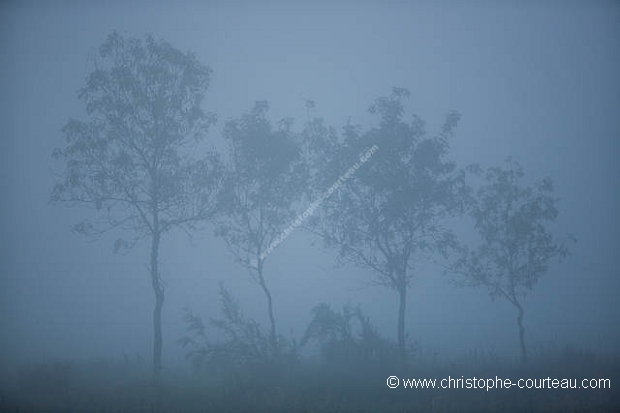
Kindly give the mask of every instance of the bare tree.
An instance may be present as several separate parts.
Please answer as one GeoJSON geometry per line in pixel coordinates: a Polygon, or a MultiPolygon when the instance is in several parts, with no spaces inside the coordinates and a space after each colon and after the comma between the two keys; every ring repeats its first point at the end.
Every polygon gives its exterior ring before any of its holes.
{"type": "Polygon", "coordinates": [[[542,275],[547,272],[550,261],[554,258],[564,259],[568,253],[566,240],[575,240],[571,235],[561,243],[554,237],[549,228],[558,216],[557,199],[553,197],[553,185],[551,179],[547,178],[536,183],[534,187],[522,186],[523,170],[517,162],[508,160],[506,168],[494,167],[487,169],[484,175],[486,183],[478,189],[477,194],[471,205],[471,214],[480,243],[474,248],[462,246],[462,253],[454,263],[453,269],[462,276],[461,283],[473,286],[487,286],[492,298],[499,297],[505,299],[517,309],[517,320],[522,363],[527,362],[527,350],[525,340],[525,330],[523,322],[524,312],[523,300],[528,292],[532,290],[542,275]]]}
{"type": "Polygon", "coordinates": [[[179,51],[164,41],[156,41],[151,37],[126,39],[113,32],[99,48],[93,59],[94,67],[79,94],[87,109],[88,120],[71,119],[64,128],[65,146],[55,150],[52,156],[65,164],[64,173],[53,189],[52,201],[90,206],[96,210],[98,219],[81,222],[74,227],[79,232],[94,237],[115,229],[125,231],[129,238],[116,240],[115,251],[129,248],[142,238],[150,241],[150,278],[155,297],[153,355],[153,372],[156,383],[160,382],[162,363],[162,337],[161,314],[164,301],[164,285],[158,266],[161,243],[164,234],[176,227],[189,232],[212,217],[215,211],[215,197],[223,176],[217,154],[209,151],[203,159],[193,157],[215,117],[200,108],[210,79],[211,69],[200,63],[192,53],[179,51]]]}

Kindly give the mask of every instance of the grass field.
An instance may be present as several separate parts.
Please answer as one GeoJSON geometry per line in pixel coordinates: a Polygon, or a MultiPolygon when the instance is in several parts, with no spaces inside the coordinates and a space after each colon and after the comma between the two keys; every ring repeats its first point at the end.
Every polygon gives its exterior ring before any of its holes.
{"type": "Polygon", "coordinates": [[[4,378],[0,392],[0,412],[308,412],[324,413],[331,412],[511,412],[605,412],[620,411],[620,392],[614,389],[620,378],[620,357],[613,355],[600,356],[591,351],[566,349],[533,355],[527,365],[500,361],[493,357],[472,353],[450,360],[413,356],[406,368],[395,362],[369,358],[365,360],[342,357],[340,361],[320,359],[312,360],[301,358],[280,362],[272,360],[227,369],[225,365],[207,365],[193,373],[164,375],[161,405],[156,406],[147,363],[138,360],[94,361],[87,363],[58,362],[34,363],[15,368],[4,378]],[[520,379],[575,379],[578,387],[583,379],[609,379],[606,389],[522,389],[515,387],[508,389],[439,389],[441,378],[456,378],[510,379],[513,383],[520,379]],[[402,383],[395,389],[387,388],[386,379],[393,374],[403,379],[418,378],[436,379],[436,389],[404,389],[402,383]]]}

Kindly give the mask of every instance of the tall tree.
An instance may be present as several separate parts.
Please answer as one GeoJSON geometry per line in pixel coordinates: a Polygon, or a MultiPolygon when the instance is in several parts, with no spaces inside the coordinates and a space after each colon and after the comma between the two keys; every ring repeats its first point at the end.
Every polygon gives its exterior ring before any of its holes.
{"type": "Polygon", "coordinates": [[[230,121],[225,125],[224,136],[230,146],[230,158],[227,163],[226,172],[226,181],[222,205],[224,213],[218,221],[216,234],[224,239],[237,262],[247,269],[266,297],[270,329],[269,334],[273,354],[278,353],[278,342],[272,295],[265,275],[265,263],[268,256],[288,232],[296,215],[295,203],[302,197],[306,184],[306,171],[300,145],[291,130],[292,121],[288,119],[281,120],[275,130],[267,118],[268,106],[267,101],[258,101],[251,110],[239,118],[230,121]]]}
{"type": "Polygon", "coordinates": [[[564,259],[568,253],[565,241],[574,239],[571,235],[561,242],[552,234],[549,227],[558,217],[557,200],[553,195],[553,185],[551,179],[547,178],[536,183],[533,187],[523,186],[520,182],[524,175],[521,167],[517,162],[509,160],[505,168],[497,167],[488,168],[484,174],[485,184],[479,188],[471,206],[470,212],[480,244],[473,248],[462,246],[462,253],[454,263],[454,270],[462,276],[461,282],[468,285],[487,287],[492,298],[499,297],[506,300],[516,308],[519,333],[519,341],[522,363],[527,362],[527,351],[525,339],[525,328],[523,322],[525,297],[534,287],[543,274],[547,272],[550,261],[555,258],[564,259]]]}
{"type": "Polygon", "coordinates": [[[66,145],[55,150],[53,156],[65,165],[63,176],[53,189],[52,201],[91,206],[97,211],[97,219],[81,222],[74,227],[78,232],[96,236],[114,229],[123,230],[130,238],[116,240],[115,250],[130,248],[141,239],[150,240],[150,279],[155,297],[153,353],[153,372],[156,383],[160,382],[162,363],[162,329],[161,316],[164,299],[164,286],[158,264],[162,237],[173,228],[192,230],[213,216],[217,191],[222,181],[222,169],[216,153],[209,151],[203,159],[192,157],[214,119],[214,115],[206,113],[200,108],[210,81],[211,69],[200,63],[192,53],[179,51],[163,40],[157,41],[151,37],[126,39],[113,32],[99,48],[93,59],[94,66],[78,96],[85,104],[88,116],[86,120],[71,119],[63,129],[66,145]]]}
{"type": "Polygon", "coordinates": [[[338,190],[323,203],[321,224],[314,229],[325,238],[328,246],[337,247],[341,263],[348,262],[373,272],[377,283],[398,292],[397,342],[404,358],[406,343],[405,325],[407,293],[411,280],[417,272],[416,263],[434,253],[447,251],[454,243],[454,238],[444,219],[460,211],[468,194],[461,171],[447,157],[449,150],[449,139],[459,119],[458,113],[450,113],[447,117],[441,133],[437,136],[427,136],[423,122],[415,115],[410,123],[403,120],[403,100],[409,96],[409,90],[395,87],[391,96],[377,99],[369,112],[379,115],[379,125],[364,132],[348,123],[340,137],[334,129],[325,127],[320,121],[312,121],[306,130],[317,178],[314,187],[327,188],[335,182],[340,183],[338,190]],[[353,165],[359,166],[354,173],[342,175],[353,165]],[[367,150],[376,146],[377,150],[373,153],[367,150]]]}

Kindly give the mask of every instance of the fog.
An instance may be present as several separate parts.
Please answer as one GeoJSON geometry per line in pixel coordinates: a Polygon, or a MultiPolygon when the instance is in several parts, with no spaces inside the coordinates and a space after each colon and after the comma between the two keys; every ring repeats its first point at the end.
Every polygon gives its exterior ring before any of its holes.
{"type": "MultiPolygon", "coordinates": [[[[553,180],[559,215],[550,228],[559,238],[572,233],[578,242],[569,244],[570,256],[558,263],[556,258],[524,300],[527,345],[532,354],[579,348],[615,358],[620,344],[618,254],[620,243],[620,198],[618,189],[620,142],[620,8],[614,2],[525,4],[480,2],[402,3],[328,2],[182,2],[174,7],[161,2],[65,2],[4,2],[0,7],[0,44],[2,55],[0,86],[1,155],[0,374],[13,378],[15,366],[36,362],[142,359],[149,369],[152,361],[154,296],[149,271],[150,242],[146,238],[125,254],[114,253],[113,245],[124,231],[111,231],[96,239],[70,230],[79,220],[98,217],[95,209],[50,202],[53,187],[61,179],[65,165],[51,158],[53,150],[65,146],[63,128],[71,118],[86,120],[88,116],[78,94],[93,68],[91,57],[113,31],[126,38],[152,36],[184,52],[189,51],[213,70],[202,107],[219,119],[208,131],[205,143],[226,154],[225,124],[249,111],[257,100],[269,101],[268,119],[275,128],[281,118],[293,117],[292,131],[300,132],[312,116],[341,131],[348,122],[365,130],[379,126],[379,118],[367,110],[377,98],[390,95],[394,86],[411,91],[404,103],[404,122],[416,114],[425,121],[429,136],[441,131],[446,115],[453,110],[461,114],[447,156],[460,167],[477,162],[483,168],[500,165],[510,156],[521,164],[527,186],[548,176],[553,180]]],[[[325,247],[318,237],[298,227],[270,253],[264,265],[279,335],[299,341],[311,320],[313,307],[324,301],[335,311],[358,303],[382,337],[397,343],[398,292],[375,284],[373,270],[349,264],[337,265],[337,249],[325,247]]],[[[240,266],[222,238],[215,236],[213,224],[190,235],[179,229],[168,232],[160,244],[159,267],[166,295],[163,307],[163,374],[191,374],[191,364],[178,340],[187,334],[186,308],[204,319],[219,316],[218,285],[221,281],[239,303],[241,310],[268,331],[265,296],[246,268],[240,266]]],[[[456,287],[440,264],[422,262],[407,290],[405,332],[422,358],[433,355],[447,362],[475,353],[516,362],[520,353],[515,308],[504,299],[490,299],[488,289],[456,287]]],[[[308,347],[302,353],[308,358],[319,356],[320,350],[308,347]]],[[[313,199],[305,199],[295,206],[299,214],[313,199]]],[[[375,386],[385,388],[385,377],[379,376],[375,386]]],[[[373,163],[374,154],[360,170],[373,163]]]]}

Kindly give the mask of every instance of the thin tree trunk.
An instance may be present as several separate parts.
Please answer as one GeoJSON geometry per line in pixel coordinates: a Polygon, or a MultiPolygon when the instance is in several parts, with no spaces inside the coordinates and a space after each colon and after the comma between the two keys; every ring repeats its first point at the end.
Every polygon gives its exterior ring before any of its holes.
{"type": "Polygon", "coordinates": [[[526,365],[527,361],[527,352],[524,335],[525,331],[523,323],[524,310],[522,306],[517,303],[516,306],[518,310],[518,314],[517,321],[519,329],[519,337],[521,353],[521,362],[526,365]]]}
{"type": "Polygon", "coordinates": [[[160,241],[160,234],[156,230],[152,238],[150,271],[152,284],[155,295],[155,306],[153,316],[154,335],[153,346],[153,375],[157,399],[161,398],[161,381],[162,359],[162,326],[161,317],[164,300],[164,289],[159,275],[158,264],[158,257],[160,241]]]}
{"type": "Polygon", "coordinates": [[[398,323],[397,330],[397,334],[398,346],[402,357],[405,358],[405,325],[406,303],[406,295],[407,291],[405,285],[398,287],[399,299],[398,323]]]}
{"type": "Polygon", "coordinates": [[[263,276],[263,267],[262,262],[259,261],[258,270],[258,279],[259,283],[267,299],[268,313],[270,325],[270,340],[273,353],[277,354],[278,350],[275,318],[273,312],[273,304],[272,297],[270,291],[267,286],[263,276]]]}

